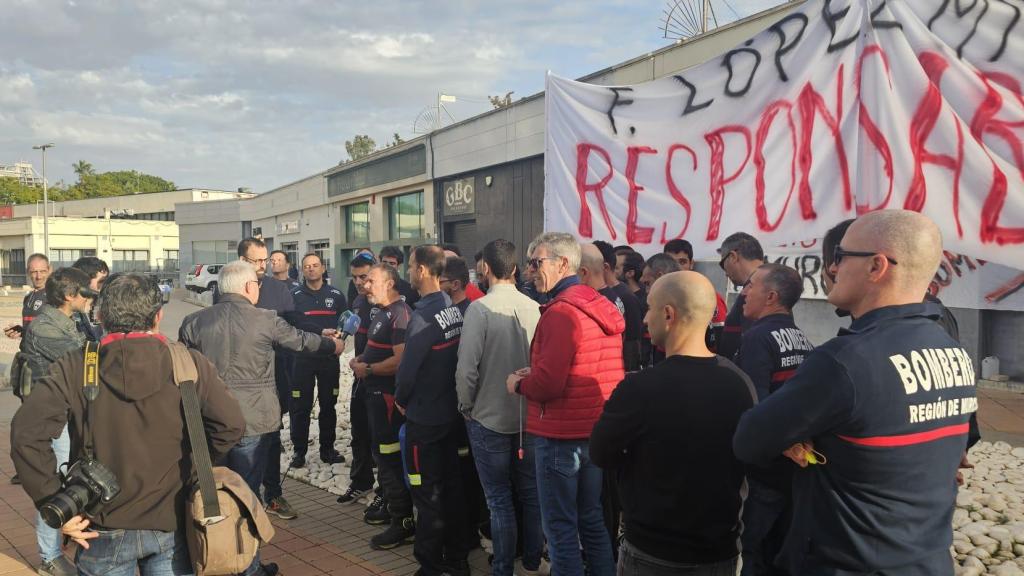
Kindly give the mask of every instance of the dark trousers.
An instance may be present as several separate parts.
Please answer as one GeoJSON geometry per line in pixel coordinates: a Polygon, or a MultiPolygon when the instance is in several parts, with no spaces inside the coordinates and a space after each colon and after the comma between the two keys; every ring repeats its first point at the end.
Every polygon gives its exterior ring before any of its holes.
{"type": "Polygon", "coordinates": [[[789,526],[789,494],[747,475],[748,495],[743,505],[742,518],[744,529],[741,537],[742,547],[742,576],[783,576],[786,572],[774,566],[774,560],[781,550],[782,540],[789,526]]]}
{"type": "Polygon", "coordinates": [[[369,490],[374,484],[372,441],[366,399],[365,384],[357,379],[353,385],[350,400],[350,419],[352,459],[350,473],[351,486],[356,489],[369,490]]]}
{"type": "Polygon", "coordinates": [[[320,453],[324,454],[334,449],[336,435],[335,431],[337,422],[335,406],[339,392],[340,367],[336,358],[296,358],[292,374],[292,396],[290,402],[290,430],[295,454],[304,456],[308,447],[310,419],[313,405],[314,387],[320,404],[319,420],[320,438],[320,453]]]}
{"type": "MultiPolygon", "coordinates": [[[[282,495],[280,458],[282,450],[281,431],[270,435],[265,473],[263,481],[264,493],[264,501],[268,502],[282,495]]],[[[293,361],[293,355],[278,352],[275,356],[275,380],[280,408],[282,415],[288,412],[291,393],[291,373],[293,361]]]]}
{"type": "Polygon", "coordinates": [[[458,437],[457,428],[464,425],[458,420],[444,425],[422,425],[407,421],[405,459],[409,477],[413,501],[418,512],[414,548],[414,556],[421,566],[419,573],[428,576],[441,575],[444,571],[444,562],[458,562],[467,560],[468,550],[463,526],[466,520],[458,454],[458,437]]]}
{"type": "Polygon", "coordinates": [[[406,420],[396,408],[393,394],[385,393],[378,389],[367,389],[365,399],[372,435],[372,449],[376,456],[378,464],[378,475],[392,519],[398,521],[412,516],[412,499],[405,482],[399,437],[399,430],[406,420]]]}
{"type": "Polygon", "coordinates": [[[601,500],[605,525],[608,531],[613,553],[613,560],[617,561],[618,557],[620,527],[621,523],[621,514],[622,508],[618,491],[616,470],[606,471],[603,476],[602,493],[601,500]]]}

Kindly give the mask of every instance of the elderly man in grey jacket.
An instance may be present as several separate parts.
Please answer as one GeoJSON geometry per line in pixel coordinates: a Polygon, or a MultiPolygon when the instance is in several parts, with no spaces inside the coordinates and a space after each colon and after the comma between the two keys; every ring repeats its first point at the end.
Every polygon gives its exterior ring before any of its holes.
{"type": "MultiPolygon", "coordinates": [[[[336,330],[327,330],[321,335],[301,331],[291,326],[274,312],[254,307],[260,296],[259,282],[254,268],[243,260],[226,264],[220,271],[218,284],[221,296],[215,305],[189,315],[184,319],[179,332],[179,340],[191,348],[197,349],[212,361],[229,391],[239,401],[246,424],[244,437],[227,455],[225,465],[243,477],[255,494],[259,494],[265,468],[271,434],[277,434],[280,427],[281,415],[275,380],[275,349],[326,355],[340,355],[345,345],[335,337],[336,330]]],[[[269,564],[261,568],[257,559],[245,574],[276,574],[276,566],[269,564]]]]}
{"type": "Polygon", "coordinates": [[[532,443],[523,433],[524,409],[519,396],[510,395],[506,389],[506,380],[509,375],[529,365],[530,346],[540,315],[538,304],[517,289],[514,278],[517,263],[515,245],[500,238],[484,246],[480,267],[489,287],[487,295],[471,303],[465,314],[456,373],[456,383],[460,410],[467,420],[467,429],[480,479],[490,511],[494,553],[492,571],[495,576],[512,576],[517,546],[517,526],[512,491],[513,482],[523,509],[523,557],[521,574],[543,574],[541,554],[543,543],[532,443]]]}

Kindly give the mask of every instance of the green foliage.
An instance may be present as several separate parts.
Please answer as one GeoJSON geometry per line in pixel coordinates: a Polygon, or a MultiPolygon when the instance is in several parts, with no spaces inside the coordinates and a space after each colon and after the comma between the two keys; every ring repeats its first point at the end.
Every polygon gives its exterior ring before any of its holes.
{"type": "MultiPolygon", "coordinates": [[[[175,184],[162,178],[134,171],[119,171],[96,173],[88,162],[80,161],[72,165],[80,181],[71,186],[57,185],[50,186],[48,192],[50,200],[58,201],[115,196],[137,193],[149,193],[176,190],[175,184]]],[[[33,203],[42,199],[42,188],[22,185],[15,178],[0,178],[0,203],[20,204],[33,203]]]]}
{"type": "Polygon", "coordinates": [[[350,159],[354,161],[362,158],[376,151],[376,143],[369,135],[356,135],[352,141],[345,141],[345,147],[350,159]]]}
{"type": "Polygon", "coordinates": [[[7,204],[29,204],[42,199],[42,188],[36,188],[22,184],[15,178],[5,178],[0,178],[0,203],[7,204]]]}

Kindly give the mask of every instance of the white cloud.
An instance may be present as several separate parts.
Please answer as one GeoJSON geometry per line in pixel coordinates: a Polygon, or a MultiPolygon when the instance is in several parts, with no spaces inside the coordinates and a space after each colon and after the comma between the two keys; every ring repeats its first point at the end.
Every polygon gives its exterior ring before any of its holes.
{"type": "Polygon", "coordinates": [[[473,0],[342,0],[337,2],[254,0],[102,1],[30,0],[9,8],[19,15],[0,22],[0,162],[35,156],[30,148],[44,138],[58,143],[48,154],[48,171],[73,181],[70,163],[84,158],[101,170],[133,168],[160,175],[184,186],[267,189],[329,167],[345,156],[343,142],[358,133],[368,133],[383,145],[395,131],[409,138],[414,117],[442,91],[463,97],[448,108],[460,119],[487,109],[486,96],[514,90],[518,98],[542,89],[545,69],[578,76],[664,45],[656,26],[662,5],[616,0],[518,0],[508,3],[473,0]]]}

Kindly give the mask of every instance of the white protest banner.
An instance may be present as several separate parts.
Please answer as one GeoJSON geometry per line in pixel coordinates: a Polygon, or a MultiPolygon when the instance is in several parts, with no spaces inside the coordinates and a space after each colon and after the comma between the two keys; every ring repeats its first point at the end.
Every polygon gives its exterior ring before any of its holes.
{"type": "MultiPolygon", "coordinates": [[[[1024,271],[945,250],[940,266],[929,287],[930,292],[941,299],[946,306],[959,308],[1024,311],[1024,271]]],[[[803,279],[804,291],[801,298],[820,299],[826,298],[821,282],[823,260],[820,240],[796,243],[783,247],[768,248],[765,261],[785,265],[795,269],[803,279]]],[[[728,292],[735,293],[739,290],[730,283],[728,292]]]]}
{"type": "Polygon", "coordinates": [[[1024,23],[1019,0],[962,2],[947,0],[812,0],[748,41],[718,57],[676,75],[633,86],[605,87],[548,76],[546,97],[545,230],[571,231],[583,240],[604,239],[616,244],[629,244],[647,255],[660,251],[664,241],[684,237],[693,243],[697,258],[711,258],[723,239],[734,231],[750,232],[768,246],[821,237],[837,222],[879,208],[905,208],[924,212],[940,225],[948,251],[1022,268],[1024,251],[1024,23]]]}

